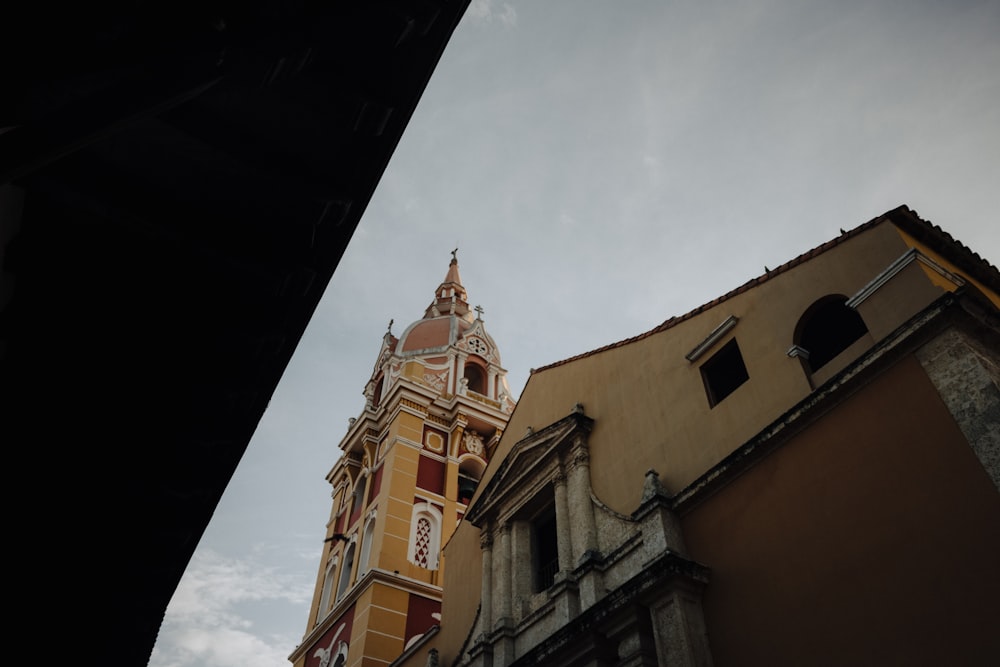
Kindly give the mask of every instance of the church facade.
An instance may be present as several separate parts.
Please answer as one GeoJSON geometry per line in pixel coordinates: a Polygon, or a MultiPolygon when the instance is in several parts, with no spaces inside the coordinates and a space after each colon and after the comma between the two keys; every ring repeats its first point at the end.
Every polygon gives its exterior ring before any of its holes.
{"type": "Polygon", "coordinates": [[[444,568],[441,550],[459,523],[501,437],[514,405],[496,343],[486,330],[481,308],[470,308],[455,254],[423,317],[411,324],[397,337],[388,329],[383,338],[371,376],[364,388],[365,406],[340,443],[342,455],[326,477],[331,486],[333,502],[307,630],[302,642],[289,657],[296,667],[384,666],[421,639],[430,628],[439,626],[444,568]]]}
{"type": "Polygon", "coordinates": [[[648,333],[534,370],[446,549],[441,618],[390,660],[395,667],[499,667],[509,665],[785,665],[986,664],[1000,649],[1000,406],[1000,275],[995,266],[904,206],[867,222],[680,317],[672,317],[648,333]]]}

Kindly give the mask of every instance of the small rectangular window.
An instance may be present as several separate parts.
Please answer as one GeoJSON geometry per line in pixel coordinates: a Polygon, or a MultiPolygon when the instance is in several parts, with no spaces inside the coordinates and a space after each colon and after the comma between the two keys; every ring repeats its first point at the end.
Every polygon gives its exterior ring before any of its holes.
{"type": "Polygon", "coordinates": [[[748,373],[735,338],[726,344],[700,367],[710,406],[714,407],[749,379],[748,373]]]}

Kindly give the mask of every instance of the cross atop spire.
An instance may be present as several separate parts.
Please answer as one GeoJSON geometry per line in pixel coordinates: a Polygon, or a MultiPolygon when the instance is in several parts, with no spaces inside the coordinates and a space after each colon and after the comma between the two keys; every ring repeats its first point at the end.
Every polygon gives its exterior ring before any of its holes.
{"type": "Polygon", "coordinates": [[[467,294],[461,280],[457,258],[458,247],[451,251],[452,255],[444,281],[438,287],[435,294],[435,299],[425,313],[424,318],[450,313],[465,317],[471,322],[471,316],[467,301],[467,294]]]}
{"type": "Polygon", "coordinates": [[[481,305],[477,305],[474,309],[476,311],[477,315],[477,319],[482,319],[482,314],[483,316],[484,311],[483,307],[481,305]]]}

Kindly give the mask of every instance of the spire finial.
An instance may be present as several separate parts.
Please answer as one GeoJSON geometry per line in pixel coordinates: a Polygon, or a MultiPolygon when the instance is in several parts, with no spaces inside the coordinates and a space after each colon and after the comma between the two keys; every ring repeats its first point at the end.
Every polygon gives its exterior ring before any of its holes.
{"type": "Polygon", "coordinates": [[[477,305],[474,309],[476,311],[477,315],[477,319],[482,319],[482,314],[483,316],[484,311],[483,307],[481,305],[477,305]]]}
{"type": "Polygon", "coordinates": [[[394,319],[390,319],[387,328],[387,333],[390,333],[391,335],[391,331],[394,321],[394,319]]]}
{"type": "Polygon", "coordinates": [[[452,257],[451,263],[457,263],[457,257],[458,247],[455,248],[455,249],[451,251],[452,257]]]}

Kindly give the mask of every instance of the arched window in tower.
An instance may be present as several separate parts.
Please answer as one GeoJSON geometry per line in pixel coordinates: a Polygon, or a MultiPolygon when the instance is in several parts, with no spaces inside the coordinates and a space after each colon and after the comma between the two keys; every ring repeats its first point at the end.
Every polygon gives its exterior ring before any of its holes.
{"type": "Polygon", "coordinates": [[[355,552],[355,542],[352,541],[345,554],[341,569],[339,580],[336,600],[339,602],[348,588],[350,583],[350,578],[355,552]]]}
{"type": "Polygon", "coordinates": [[[868,332],[867,327],[858,313],[846,305],[847,297],[840,295],[829,295],[814,302],[801,317],[795,329],[794,343],[806,352],[804,364],[810,372],[816,372],[868,332]]]}
{"type": "Polygon", "coordinates": [[[331,598],[336,577],[336,568],[338,560],[335,556],[330,562],[325,572],[324,581],[318,615],[317,616],[317,624],[323,619],[329,610],[331,598]]]}
{"type": "Polygon", "coordinates": [[[372,547],[372,542],[374,538],[374,533],[376,516],[374,510],[368,516],[362,536],[361,550],[359,559],[358,574],[359,578],[368,571],[372,547]]]}
{"type": "Polygon", "coordinates": [[[487,389],[486,374],[481,367],[470,361],[466,361],[464,372],[464,377],[467,382],[467,389],[482,395],[487,395],[487,389]]]}
{"type": "Polygon", "coordinates": [[[365,493],[368,477],[365,471],[361,471],[358,475],[352,497],[352,505],[348,523],[348,527],[352,525],[360,518],[365,499],[365,493]]]}
{"type": "Polygon", "coordinates": [[[442,516],[440,510],[428,503],[420,503],[414,506],[411,521],[409,555],[409,560],[416,565],[425,569],[438,570],[441,539],[441,522],[442,516]]]}

